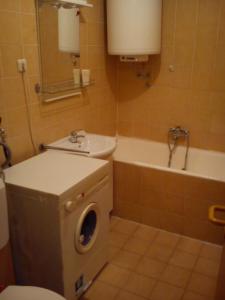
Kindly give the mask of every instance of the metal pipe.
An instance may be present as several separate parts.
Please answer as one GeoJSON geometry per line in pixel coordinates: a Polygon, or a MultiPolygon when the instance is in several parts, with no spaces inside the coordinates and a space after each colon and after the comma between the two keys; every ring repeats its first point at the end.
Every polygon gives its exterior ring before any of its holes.
{"type": "Polygon", "coordinates": [[[8,145],[7,144],[0,141],[0,146],[4,147],[3,148],[4,155],[5,157],[5,161],[1,166],[3,169],[11,166],[12,164],[11,165],[12,154],[10,149],[8,145]]]}
{"type": "Polygon", "coordinates": [[[61,151],[72,152],[78,154],[90,154],[90,152],[88,151],[81,150],[69,149],[61,147],[51,146],[43,144],[40,144],[39,149],[40,151],[49,150],[57,150],[61,151]]]}
{"type": "Polygon", "coordinates": [[[184,168],[182,170],[186,171],[187,169],[188,158],[190,143],[190,139],[189,135],[190,134],[186,135],[186,152],[185,157],[184,168]]]}
{"type": "Polygon", "coordinates": [[[190,144],[190,134],[188,130],[179,126],[171,128],[170,128],[168,132],[168,142],[169,154],[168,167],[170,168],[171,166],[173,155],[175,151],[177,146],[178,146],[178,142],[180,138],[184,138],[186,142],[186,151],[185,155],[184,166],[182,169],[183,171],[187,170],[188,157],[190,144]],[[173,145],[171,145],[171,140],[173,143],[173,145]]]}

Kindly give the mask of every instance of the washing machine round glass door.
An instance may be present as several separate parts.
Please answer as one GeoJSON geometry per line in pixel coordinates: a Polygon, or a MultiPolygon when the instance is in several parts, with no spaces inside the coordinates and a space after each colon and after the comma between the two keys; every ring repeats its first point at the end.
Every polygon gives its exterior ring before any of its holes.
{"type": "Polygon", "coordinates": [[[85,208],[80,217],[78,221],[76,230],[75,235],[75,247],[78,252],[82,254],[83,254],[89,251],[94,245],[98,235],[99,227],[99,220],[100,214],[99,209],[96,203],[91,203],[85,208]]]}

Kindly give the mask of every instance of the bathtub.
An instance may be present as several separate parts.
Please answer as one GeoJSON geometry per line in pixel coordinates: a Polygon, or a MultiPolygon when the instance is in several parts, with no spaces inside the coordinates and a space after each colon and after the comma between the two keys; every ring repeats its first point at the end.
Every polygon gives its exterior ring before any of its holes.
{"type": "Polygon", "coordinates": [[[186,147],[179,146],[173,156],[171,168],[167,168],[169,155],[168,147],[166,144],[134,138],[118,137],[118,144],[113,156],[114,160],[114,203],[115,213],[120,216],[152,226],[207,241],[220,244],[223,244],[224,229],[216,226],[208,221],[208,209],[210,205],[219,204],[225,205],[225,154],[223,153],[192,148],[189,149],[188,163],[186,171],[182,170],[184,166],[184,162],[186,147]]]}

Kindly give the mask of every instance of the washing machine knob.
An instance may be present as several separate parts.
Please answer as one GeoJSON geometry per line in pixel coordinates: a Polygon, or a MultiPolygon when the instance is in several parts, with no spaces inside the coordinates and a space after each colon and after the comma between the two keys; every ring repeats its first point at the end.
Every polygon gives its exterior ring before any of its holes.
{"type": "Polygon", "coordinates": [[[75,208],[76,205],[74,201],[69,200],[65,203],[65,207],[64,205],[66,212],[72,212],[75,208]]]}

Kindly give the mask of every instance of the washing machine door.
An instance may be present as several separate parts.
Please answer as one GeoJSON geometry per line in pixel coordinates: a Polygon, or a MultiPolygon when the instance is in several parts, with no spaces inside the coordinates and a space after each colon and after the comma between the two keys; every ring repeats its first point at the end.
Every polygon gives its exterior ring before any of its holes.
{"type": "Polygon", "coordinates": [[[75,247],[78,252],[82,254],[86,253],[91,250],[91,249],[94,245],[98,235],[99,229],[99,224],[100,212],[98,207],[96,203],[91,203],[84,209],[78,221],[76,230],[75,235],[75,247]]]}

